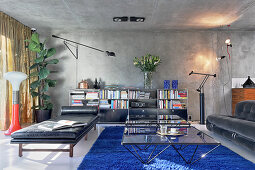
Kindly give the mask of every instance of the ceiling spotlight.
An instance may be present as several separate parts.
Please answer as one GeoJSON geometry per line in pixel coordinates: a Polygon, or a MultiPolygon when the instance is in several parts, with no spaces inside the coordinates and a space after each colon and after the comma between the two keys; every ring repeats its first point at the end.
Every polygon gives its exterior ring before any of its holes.
{"type": "Polygon", "coordinates": [[[220,61],[222,59],[226,57],[227,56],[218,56],[220,57],[216,57],[216,61],[220,61]]]}
{"type": "Polygon", "coordinates": [[[145,17],[136,17],[132,16],[131,18],[130,16],[130,22],[144,22],[145,21],[145,17]]]}
{"type": "Polygon", "coordinates": [[[122,16],[124,17],[113,17],[113,22],[127,22],[128,21],[128,17],[126,16],[122,16]]]}

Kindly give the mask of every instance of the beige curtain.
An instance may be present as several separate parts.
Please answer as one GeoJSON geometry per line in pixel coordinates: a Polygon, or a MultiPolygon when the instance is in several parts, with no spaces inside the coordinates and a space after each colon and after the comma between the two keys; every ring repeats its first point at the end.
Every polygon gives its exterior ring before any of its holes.
{"type": "MultiPolygon", "coordinates": [[[[28,51],[28,48],[24,47],[28,44],[23,40],[29,39],[31,35],[31,31],[29,27],[26,26],[0,11],[0,57],[1,55],[0,62],[0,130],[4,130],[8,129],[11,120],[12,102],[12,89],[11,85],[7,80],[3,79],[3,74],[7,72],[14,71],[18,71],[23,72],[29,75],[29,67],[32,63],[35,54],[28,51]]],[[[21,124],[33,122],[33,115],[31,110],[31,106],[32,106],[34,102],[29,92],[29,84],[30,80],[28,79],[21,84],[20,89],[20,122],[21,124]]]]}

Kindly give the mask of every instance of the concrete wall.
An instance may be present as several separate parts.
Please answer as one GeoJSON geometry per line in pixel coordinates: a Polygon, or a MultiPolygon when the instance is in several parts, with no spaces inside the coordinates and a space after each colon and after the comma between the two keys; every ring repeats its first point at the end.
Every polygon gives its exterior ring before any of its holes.
{"type": "Polygon", "coordinates": [[[215,58],[220,53],[224,53],[224,50],[219,50],[220,45],[218,41],[220,37],[216,31],[177,31],[155,32],[84,32],[75,33],[68,33],[56,34],[59,36],[105,50],[115,51],[117,58],[110,58],[99,52],[83,47],[79,46],[79,60],[75,59],[64,45],[62,40],[50,38],[47,45],[57,47],[57,53],[56,58],[60,58],[60,63],[51,69],[59,71],[56,73],[52,74],[52,78],[58,79],[58,86],[50,91],[54,104],[56,113],[62,105],[68,105],[68,90],[77,87],[77,83],[83,79],[88,79],[93,82],[96,77],[106,84],[117,84],[126,86],[143,87],[143,75],[139,69],[133,66],[133,58],[136,56],[141,56],[149,53],[160,56],[162,62],[153,75],[153,88],[163,88],[163,81],[167,79],[172,80],[178,79],[179,83],[179,88],[188,88],[189,92],[189,96],[188,111],[193,120],[199,120],[199,99],[197,90],[204,77],[196,75],[188,76],[188,73],[193,70],[196,72],[209,73],[217,73],[217,78],[210,77],[205,85],[206,107],[206,115],[220,113],[222,109],[222,90],[221,85],[222,77],[220,71],[226,72],[225,66],[221,63],[216,62],[215,58]]]}

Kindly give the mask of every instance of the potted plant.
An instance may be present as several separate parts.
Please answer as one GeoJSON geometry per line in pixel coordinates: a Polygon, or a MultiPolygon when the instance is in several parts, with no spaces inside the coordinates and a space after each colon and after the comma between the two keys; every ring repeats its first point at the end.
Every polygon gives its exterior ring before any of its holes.
{"type": "Polygon", "coordinates": [[[141,70],[144,74],[144,88],[147,89],[151,89],[152,87],[152,72],[154,72],[156,71],[156,67],[160,64],[160,60],[159,56],[154,56],[150,54],[147,54],[147,55],[140,57],[141,58],[135,57],[133,61],[135,66],[141,69],[141,70]]]}
{"type": "Polygon", "coordinates": [[[56,64],[60,61],[57,59],[51,59],[52,56],[56,53],[56,49],[54,48],[46,49],[45,46],[45,41],[41,43],[39,38],[39,34],[35,32],[36,33],[33,33],[30,40],[26,40],[29,42],[28,48],[32,51],[37,53],[36,57],[34,60],[34,64],[30,67],[31,73],[29,76],[30,78],[34,77],[38,77],[39,78],[30,83],[30,89],[32,97],[38,97],[39,100],[38,105],[32,107],[32,109],[35,109],[35,114],[36,122],[41,122],[45,120],[50,119],[53,106],[53,105],[50,101],[50,96],[47,94],[49,87],[55,87],[56,83],[56,80],[49,79],[48,77],[50,73],[50,70],[46,67],[51,64],[56,64]]]}

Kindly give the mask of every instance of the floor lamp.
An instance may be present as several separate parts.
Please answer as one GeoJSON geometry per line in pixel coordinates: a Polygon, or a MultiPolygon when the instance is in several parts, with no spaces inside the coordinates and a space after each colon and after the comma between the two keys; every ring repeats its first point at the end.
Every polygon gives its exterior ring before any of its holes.
{"type": "Polygon", "coordinates": [[[196,73],[192,71],[188,74],[190,75],[195,74],[202,75],[206,76],[205,77],[197,90],[199,92],[200,104],[200,124],[205,124],[205,113],[204,98],[204,85],[207,80],[209,77],[210,76],[216,77],[216,74],[210,74],[200,73],[196,73]]]}
{"type": "Polygon", "coordinates": [[[21,127],[19,121],[19,89],[20,85],[23,80],[27,79],[27,75],[26,74],[21,72],[17,72],[13,71],[14,72],[8,72],[4,74],[4,78],[9,81],[12,85],[12,116],[11,123],[9,129],[3,134],[7,135],[11,135],[11,133],[16,131],[20,129],[21,129],[21,127]]]}

